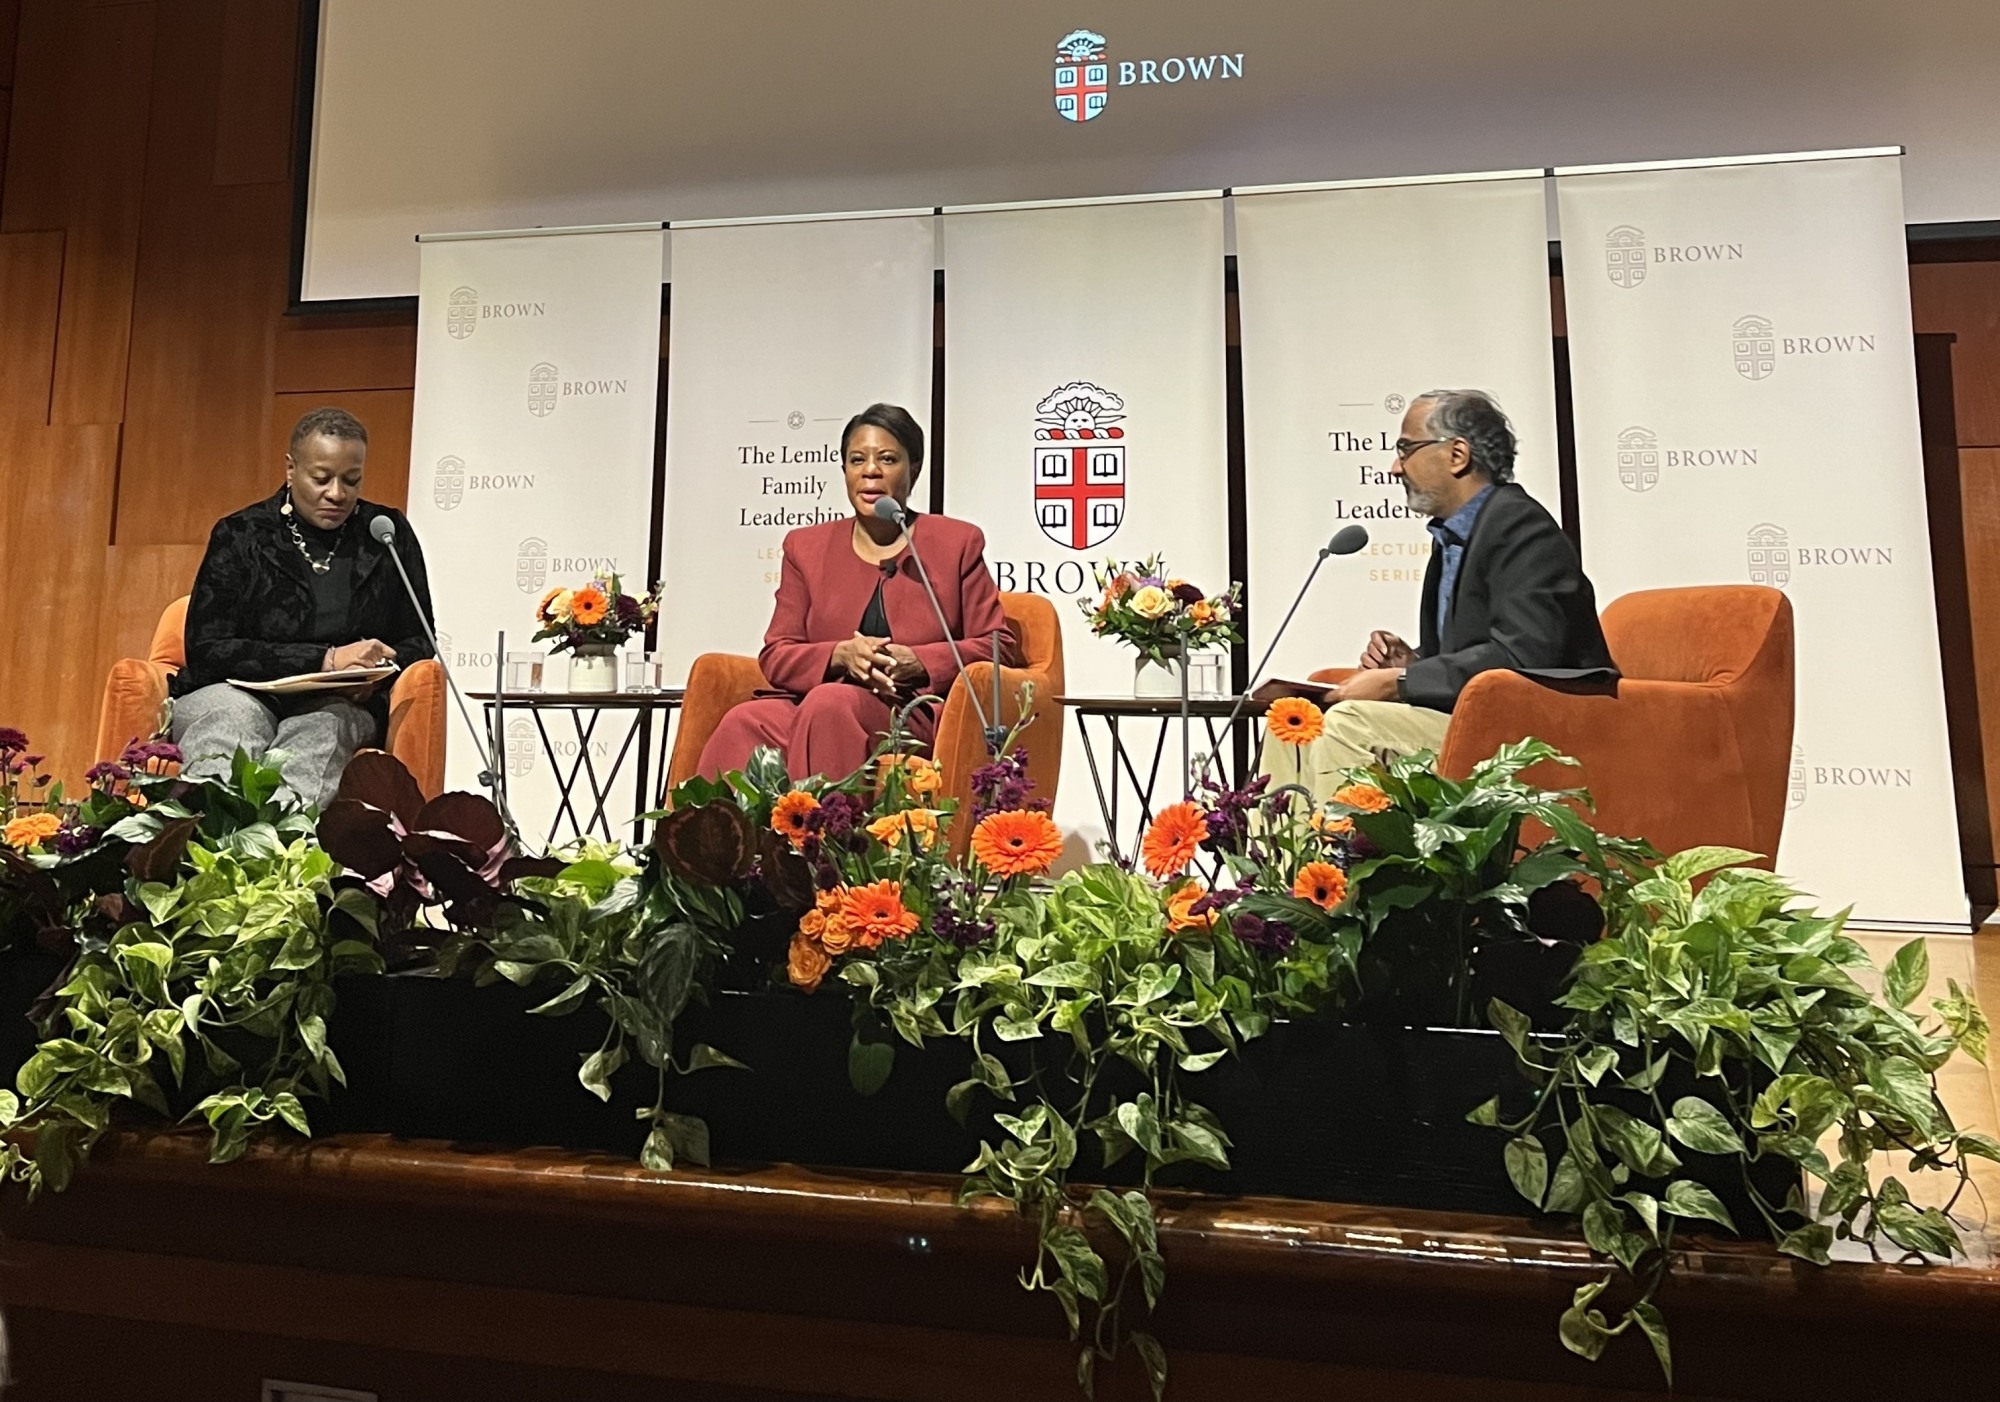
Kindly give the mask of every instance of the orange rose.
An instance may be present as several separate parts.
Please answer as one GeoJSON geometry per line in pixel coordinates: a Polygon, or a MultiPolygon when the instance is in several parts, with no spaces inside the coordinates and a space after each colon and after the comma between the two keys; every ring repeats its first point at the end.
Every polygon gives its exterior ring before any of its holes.
{"type": "Polygon", "coordinates": [[[1047,872],[1061,853],[1060,830],[1046,814],[1031,810],[1011,810],[988,815],[975,827],[971,841],[972,856],[986,869],[1003,877],[1047,872]]]}
{"type": "Polygon", "coordinates": [[[842,919],[854,932],[855,942],[864,948],[874,948],[885,940],[906,938],[918,928],[919,917],[904,906],[901,885],[893,880],[881,880],[866,886],[849,889],[842,903],[842,919]]]}
{"type": "Polygon", "coordinates": [[[857,944],[858,934],[842,914],[834,914],[826,917],[819,936],[819,945],[830,955],[837,955],[847,952],[857,944]]]}
{"type": "Polygon", "coordinates": [[[1322,838],[1343,838],[1351,835],[1354,830],[1352,819],[1344,816],[1334,817],[1315,810],[1310,819],[1310,828],[1322,838]]]}
{"type": "Polygon", "coordinates": [[[1207,600],[1201,600],[1189,606],[1188,613],[1191,622],[1197,625],[1205,625],[1214,620],[1216,612],[1213,606],[1207,600]]]}
{"type": "Polygon", "coordinates": [[[1144,836],[1141,852],[1147,870],[1157,878],[1164,879],[1180,875],[1192,861],[1200,845],[1210,834],[1204,816],[1194,803],[1183,801],[1162,810],[1144,836]]]}
{"type": "Polygon", "coordinates": [[[55,815],[44,811],[15,818],[7,823],[0,837],[8,846],[23,850],[33,847],[54,837],[61,827],[61,820],[55,815]]]}
{"type": "Polygon", "coordinates": [[[815,796],[801,790],[793,790],[780,798],[774,806],[770,825],[774,831],[786,837],[795,850],[803,845],[810,833],[807,820],[820,806],[815,796]]]}
{"type": "Polygon", "coordinates": [[[1340,868],[1325,862],[1310,862],[1302,867],[1292,886],[1291,893],[1295,898],[1308,901],[1324,910],[1331,910],[1343,900],[1347,891],[1347,876],[1340,868]]]}
{"type": "Polygon", "coordinates": [[[802,915],[797,928],[797,933],[806,937],[817,940],[824,932],[828,918],[817,908],[802,915]]]}
{"type": "Polygon", "coordinates": [[[1201,882],[1186,882],[1170,893],[1166,901],[1167,925],[1169,932],[1180,933],[1195,931],[1208,932],[1217,924],[1217,914],[1211,911],[1198,915],[1192,913],[1192,906],[1209,893],[1201,882]]]}
{"type": "Polygon", "coordinates": [[[942,774],[937,765],[930,760],[921,756],[909,756],[904,761],[905,781],[910,793],[915,796],[926,797],[939,793],[943,786],[942,774]]]}
{"type": "Polygon", "coordinates": [[[1309,744],[1323,733],[1324,713],[1310,701],[1296,697],[1285,697],[1274,702],[1267,711],[1265,719],[1267,731],[1284,743],[1297,746],[1309,744]]]}
{"type": "Polygon", "coordinates": [[[1332,795],[1332,801],[1365,813],[1381,812],[1390,808],[1393,804],[1385,792],[1373,785],[1362,783],[1343,786],[1332,795]]]}
{"type": "Polygon", "coordinates": [[[802,933],[792,939],[788,954],[788,977],[792,983],[810,993],[815,991],[833,964],[825,951],[802,933]]]}
{"type": "Polygon", "coordinates": [[[911,809],[887,815],[868,824],[866,830],[876,841],[889,848],[898,848],[906,832],[914,832],[918,848],[928,852],[935,843],[938,833],[937,812],[926,809],[911,809]]]}

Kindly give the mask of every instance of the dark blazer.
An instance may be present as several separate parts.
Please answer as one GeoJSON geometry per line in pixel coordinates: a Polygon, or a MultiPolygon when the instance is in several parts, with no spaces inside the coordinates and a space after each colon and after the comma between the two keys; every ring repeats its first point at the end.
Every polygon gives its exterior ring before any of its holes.
{"type": "MultiPolygon", "coordinates": [[[[879,580],[885,581],[883,594],[891,641],[910,647],[929,672],[925,690],[943,696],[957,675],[957,666],[908,546],[882,568],[861,560],[852,549],[852,516],[791,531],[784,539],[781,578],[759,665],[771,685],[800,696],[825,681],[834,646],[854,636],[879,580]]],[[[984,535],[969,523],[935,514],[913,514],[910,530],[964,661],[991,661],[993,634],[999,632],[1004,650],[1011,636],[995,583],[983,557],[984,535]]]]}
{"type": "MultiPolygon", "coordinates": [[[[172,680],[173,695],[185,695],[203,686],[234,679],[260,681],[319,670],[328,643],[309,641],[315,616],[310,569],[295,544],[278,509],[286,494],[283,490],[222,519],[214,527],[190,597],[184,640],[186,664],[172,680]]],[[[358,541],[344,643],[372,637],[394,647],[400,667],[435,655],[385,548],[367,533],[374,518],[386,516],[396,524],[396,545],[428,619],[433,617],[422,551],[404,516],[394,509],[362,501],[347,526],[358,541]]]]}
{"type": "Polygon", "coordinates": [[[1478,514],[1463,553],[1448,614],[1441,635],[1435,618],[1443,555],[1435,543],[1424,581],[1419,658],[1405,669],[1400,696],[1408,702],[1443,711],[1452,710],[1464,685],[1479,672],[1500,668],[1551,680],[1613,682],[1618,676],[1600,627],[1593,588],[1582,570],[1576,550],[1549,513],[1516,483],[1499,483],[1478,514]]]}

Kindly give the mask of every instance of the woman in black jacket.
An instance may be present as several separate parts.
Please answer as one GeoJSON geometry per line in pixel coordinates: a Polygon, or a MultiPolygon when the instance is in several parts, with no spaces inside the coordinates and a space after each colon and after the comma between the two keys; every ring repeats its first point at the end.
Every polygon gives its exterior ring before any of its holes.
{"type": "Polygon", "coordinates": [[[401,512],[360,500],[368,439],[364,425],[343,410],[324,407],[304,415],[292,432],[284,488],[216,523],[195,582],[185,625],[185,666],[173,679],[172,737],[184,753],[184,775],[197,779],[228,776],[238,748],[255,757],[280,750],[285,783],[305,802],[320,806],[330,799],[348,760],[358,748],[380,743],[387,721],[386,688],[369,698],[350,692],[278,696],[248,692],[228,684],[391,663],[404,666],[434,654],[424,632],[432,611],[422,553],[401,512]],[[393,522],[395,543],[424,611],[420,622],[385,546],[369,533],[376,518],[393,522]]]}

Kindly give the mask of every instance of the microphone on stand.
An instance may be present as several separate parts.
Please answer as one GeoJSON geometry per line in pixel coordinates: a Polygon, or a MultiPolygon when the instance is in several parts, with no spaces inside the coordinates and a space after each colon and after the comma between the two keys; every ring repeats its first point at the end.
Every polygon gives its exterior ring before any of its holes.
{"type": "MultiPolygon", "coordinates": [[[[1338,531],[1317,553],[1314,565],[1302,584],[1285,616],[1228,715],[1221,733],[1226,736],[1233,733],[1233,726],[1256,687],[1275,650],[1325,561],[1332,556],[1355,554],[1367,545],[1370,535],[1364,526],[1351,524],[1338,531]]],[[[1203,764],[1190,783],[1197,784],[1205,778],[1217,752],[1212,749],[1205,755],[1203,764]]]]}
{"type": "MultiPolygon", "coordinates": [[[[909,514],[893,497],[882,496],[873,504],[872,513],[876,518],[897,526],[909,548],[920,578],[960,675],[965,671],[965,665],[929,576],[929,571],[922,561],[909,528],[909,514]]],[[[981,725],[989,759],[996,758],[1005,735],[1004,729],[996,725],[1000,713],[997,698],[993,715],[989,717],[979,700],[976,690],[968,683],[967,692],[981,725]]],[[[997,649],[991,660],[997,684],[1000,662],[997,649]]],[[[893,573],[893,569],[886,560],[882,566],[885,577],[893,573]]]]}
{"type": "Polygon", "coordinates": [[[372,521],[369,528],[370,535],[385,547],[402,581],[424,635],[432,644],[435,656],[466,726],[473,736],[475,745],[484,768],[479,777],[479,783],[492,794],[497,808],[511,833],[518,837],[518,832],[506,802],[492,750],[471,716],[465,700],[459,689],[434,631],[395,547],[396,527],[392,517],[383,514],[372,521]]]}

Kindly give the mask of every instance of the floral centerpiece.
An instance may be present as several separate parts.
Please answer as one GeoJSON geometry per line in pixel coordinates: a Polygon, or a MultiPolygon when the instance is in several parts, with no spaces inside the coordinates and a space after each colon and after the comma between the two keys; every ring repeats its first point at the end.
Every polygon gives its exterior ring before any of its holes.
{"type": "Polygon", "coordinates": [[[536,605],[537,630],[532,641],[555,640],[551,652],[599,647],[616,648],[644,629],[658,613],[658,590],[638,597],[625,592],[617,573],[599,573],[589,582],[577,588],[551,587],[536,605]]]}
{"type": "Polygon", "coordinates": [[[658,610],[658,590],[639,596],[626,593],[616,572],[600,572],[580,588],[551,587],[536,605],[537,630],[531,640],[538,642],[554,639],[551,652],[571,651],[573,658],[569,690],[585,692],[609,692],[617,689],[616,650],[653,620],[658,610]]]}
{"type": "Polygon", "coordinates": [[[1241,585],[1233,584],[1221,593],[1210,595],[1197,586],[1169,574],[1163,558],[1157,554],[1140,561],[1124,562],[1109,560],[1092,570],[1101,594],[1096,603],[1078,600],[1094,635],[1114,638],[1134,648],[1144,660],[1160,665],[1194,651],[1222,647],[1242,640],[1235,622],[1240,611],[1241,585]]]}

